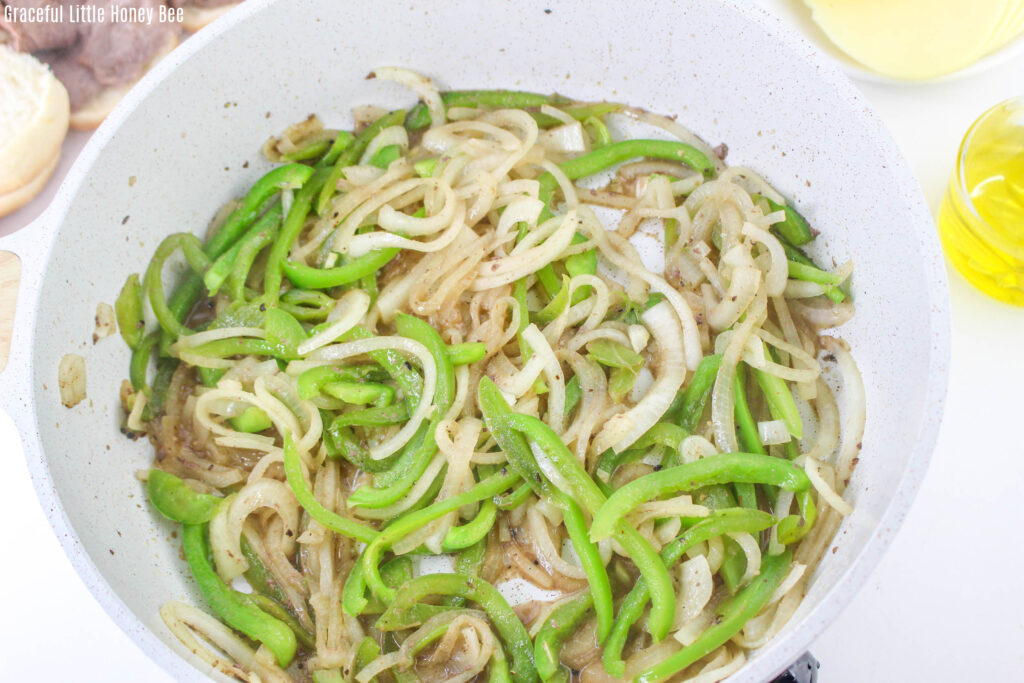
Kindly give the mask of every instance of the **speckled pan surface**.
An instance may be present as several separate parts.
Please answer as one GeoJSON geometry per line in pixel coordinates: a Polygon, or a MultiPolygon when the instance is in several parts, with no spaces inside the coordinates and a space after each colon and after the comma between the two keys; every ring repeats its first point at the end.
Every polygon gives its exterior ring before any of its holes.
{"type": "Polygon", "coordinates": [[[208,673],[178,656],[184,651],[163,626],[156,611],[168,599],[195,600],[170,528],[151,515],[134,473],[151,461],[149,444],[128,442],[119,432],[118,387],[127,370],[127,352],[115,338],[91,344],[95,304],[113,301],[127,273],[140,270],[163,235],[183,229],[201,230],[220,203],[241,192],[266,167],[258,152],[263,139],[313,111],[331,125],[349,125],[351,106],[366,103],[409,105],[413,98],[397,86],[364,80],[379,65],[408,65],[451,87],[505,87],[569,93],[583,99],[614,99],[672,114],[713,144],[728,142],[730,162],[753,166],[789,195],[824,233],[819,249],[839,260],[854,259],[858,316],[845,331],[865,374],[869,421],[861,461],[849,490],[857,510],[844,524],[801,609],[780,638],[756,654],[732,681],[763,681],[786,667],[839,612],[874,567],[906,513],[931,453],[942,410],[948,359],[947,297],[940,253],[920,192],[891,139],[849,83],[805,42],[769,16],[739,1],[695,0],[686,3],[484,2],[439,3],[312,0],[252,0],[179,48],[141,83],[101,128],[74,168],[40,231],[0,242],[20,255],[25,266],[12,359],[1,379],[0,404],[18,422],[39,496],[73,564],[112,618],[178,680],[205,680],[208,673]],[[89,399],[71,411],[61,407],[55,387],[59,357],[71,350],[87,357],[89,399]]]}

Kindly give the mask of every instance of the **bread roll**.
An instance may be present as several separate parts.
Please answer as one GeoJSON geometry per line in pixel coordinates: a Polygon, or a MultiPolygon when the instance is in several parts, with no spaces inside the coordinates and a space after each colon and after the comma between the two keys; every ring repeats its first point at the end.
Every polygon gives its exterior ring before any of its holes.
{"type": "Polygon", "coordinates": [[[67,91],[46,66],[30,55],[19,53],[4,45],[0,45],[0,131],[4,131],[0,138],[0,216],[8,214],[23,205],[39,192],[55,168],[69,124],[69,100],[67,91]]]}
{"type": "Polygon", "coordinates": [[[196,32],[235,7],[238,3],[232,3],[214,7],[205,7],[185,6],[183,9],[183,15],[182,28],[186,31],[192,33],[196,32]]]}

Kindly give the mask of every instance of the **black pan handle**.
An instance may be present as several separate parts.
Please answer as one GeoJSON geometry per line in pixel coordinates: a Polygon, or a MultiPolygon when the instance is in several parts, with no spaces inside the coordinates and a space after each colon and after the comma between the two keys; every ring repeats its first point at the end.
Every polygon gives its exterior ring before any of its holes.
{"type": "Polygon", "coordinates": [[[816,683],[818,675],[819,663],[810,653],[804,653],[787,671],[774,679],[771,683],[816,683]]]}

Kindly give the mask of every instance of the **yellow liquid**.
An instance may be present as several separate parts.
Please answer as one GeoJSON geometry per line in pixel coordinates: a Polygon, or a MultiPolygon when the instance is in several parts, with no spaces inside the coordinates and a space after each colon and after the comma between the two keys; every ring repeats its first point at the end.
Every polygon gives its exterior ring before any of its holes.
{"type": "Polygon", "coordinates": [[[947,255],[965,278],[989,295],[1012,304],[1024,306],[1024,97],[999,105],[982,116],[968,132],[961,146],[957,164],[940,209],[938,223],[940,236],[947,255]]]}

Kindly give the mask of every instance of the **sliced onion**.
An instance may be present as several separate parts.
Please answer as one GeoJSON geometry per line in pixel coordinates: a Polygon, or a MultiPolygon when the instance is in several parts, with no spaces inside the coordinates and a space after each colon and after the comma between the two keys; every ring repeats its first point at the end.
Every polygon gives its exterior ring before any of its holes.
{"type": "Polygon", "coordinates": [[[296,351],[299,356],[305,356],[322,347],[334,342],[343,334],[352,328],[361,321],[369,309],[371,301],[369,295],[361,289],[352,289],[345,293],[331,311],[327,318],[328,326],[308,339],[299,344],[296,351]]]}
{"type": "Polygon", "coordinates": [[[375,77],[384,80],[391,80],[406,86],[422,99],[431,115],[431,128],[442,125],[445,121],[445,108],[439,90],[431,79],[408,69],[396,67],[377,67],[374,72],[375,77]]]}
{"type": "Polygon", "coordinates": [[[708,603],[711,598],[714,588],[714,581],[707,558],[702,555],[687,560],[681,564],[680,574],[681,580],[681,589],[678,601],[678,610],[676,620],[677,629],[697,617],[708,603]]]}
{"type": "Polygon", "coordinates": [[[759,438],[763,445],[772,445],[788,443],[792,438],[786,425],[783,420],[773,420],[769,421],[762,421],[757,423],[759,438]]]}
{"type": "Polygon", "coordinates": [[[432,399],[437,381],[437,368],[432,356],[423,344],[408,338],[394,336],[390,337],[377,337],[328,346],[315,351],[311,356],[312,360],[334,362],[366,354],[370,351],[392,349],[414,356],[418,359],[423,370],[423,393],[420,402],[410,418],[397,433],[382,443],[370,447],[370,452],[372,459],[382,459],[392,454],[408,442],[426,417],[433,403],[432,399]]]}
{"type": "Polygon", "coordinates": [[[402,148],[403,153],[409,149],[409,140],[408,133],[404,126],[397,125],[385,128],[378,133],[369,143],[359,160],[359,164],[363,165],[367,165],[378,151],[383,148],[388,146],[397,145],[402,148]]]}
{"type": "Polygon", "coordinates": [[[293,679],[272,661],[266,661],[233,631],[215,618],[196,608],[177,601],[170,601],[159,609],[160,616],[169,629],[190,651],[219,672],[243,680],[251,680],[250,671],[267,683],[289,683],[293,679]],[[205,646],[196,638],[195,633],[216,649],[205,646]]]}
{"type": "Polygon", "coordinates": [[[574,120],[570,123],[551,128],[540,134],[537,143],[549,151],[561,153],[583,153],[588,151],[587,137],[580,122],[574,120]]]}
{"type": "Polygon", "coordinates": [[[659,352],[658,361],[658,376],[650,390],[641,401],[625,412],[612,417],[595,439],[594,448],[598,453],[610,447],[620,453],[624,451],[657,422],[669,407],[683,383],[687,371],[682,350],[682,333],[679,322],[672,308],[664,301],[644,312],[642,319],[657,343],[659,352]]]}
{"type": "Polygon", "coordinates": [[[844,413],[841,425],[840,438],[841,448],[836,462],[837,480],[837,491],[843,492],[852,473],[855,461],[860,451],[866,422],[866,394],[862,376],[845,342],[841,339],[826,336],[821,338],[822,345],[836,358],[842,377],[844,393],[844,413]]]}
{"type": "Polygon", "coordinates": [[[67,408],[72,408],[86,398],[86,369],[85,360],[82,356],[75,354],[66,354],[60,360],[58,371],[59,390],[62,404],[67,408]]]}

